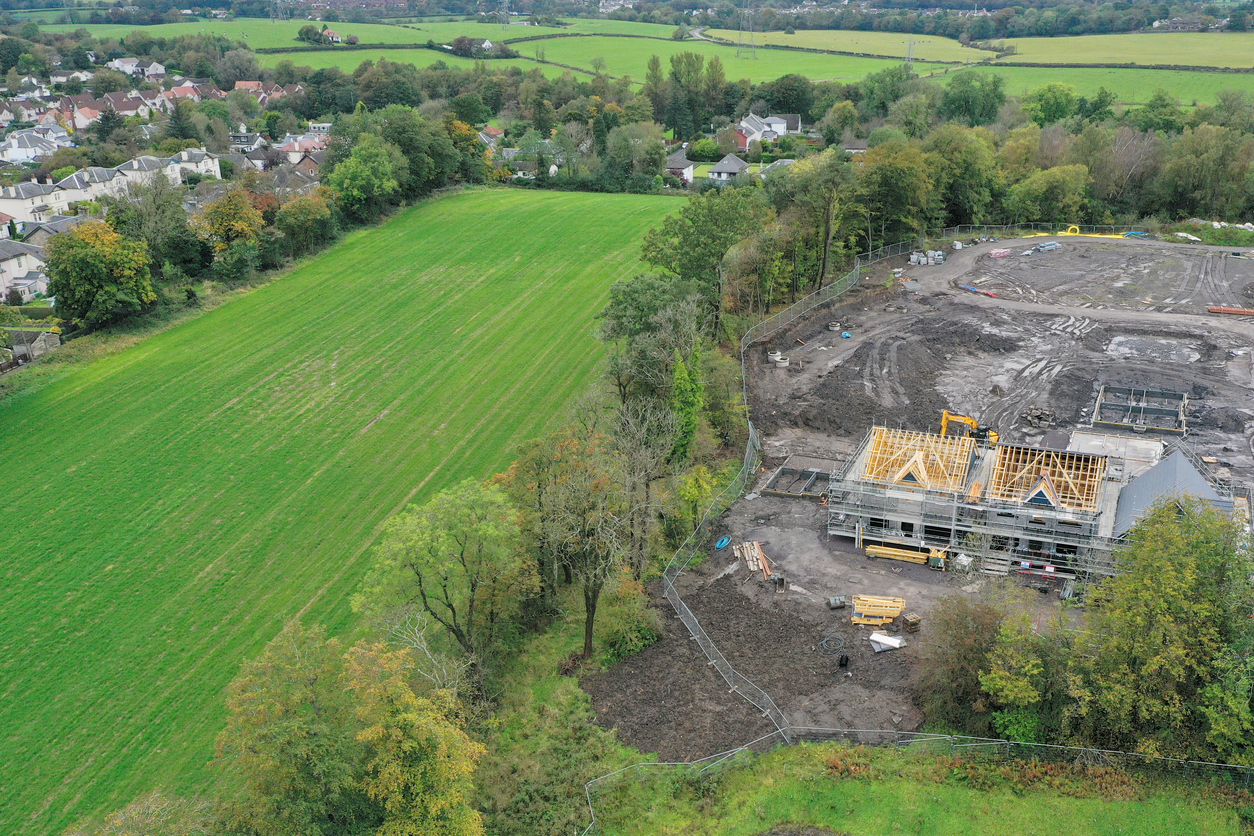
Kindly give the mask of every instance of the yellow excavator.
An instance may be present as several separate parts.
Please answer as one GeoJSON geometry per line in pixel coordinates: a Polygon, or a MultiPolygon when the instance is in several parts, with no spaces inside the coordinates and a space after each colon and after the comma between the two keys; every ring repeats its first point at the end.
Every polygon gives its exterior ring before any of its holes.
{"type": "Polygon", "coordinates": [[[962,424],[970,428],[970,435],[978,441],[984,441],[994,445],[999,442],[999,435],[994,429],[983,427],[973,418],[944,410],[942,416],[940,435],[945,436],[951,422],[962,424]]]}

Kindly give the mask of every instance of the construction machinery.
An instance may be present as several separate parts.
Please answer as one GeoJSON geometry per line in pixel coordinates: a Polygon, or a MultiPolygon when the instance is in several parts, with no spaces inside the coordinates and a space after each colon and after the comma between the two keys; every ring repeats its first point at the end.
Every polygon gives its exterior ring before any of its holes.
{"type": "Polygon", "coordinates": [[[853,612],[851,620],[853,624],[880,626],[890,623],[904,612],[905,606],[904,599],[856,595],[853,599],[853,612]]]}
{"type": "Polygon", "coordinates": [[[978,441],[996,445],[999,440],[999,434],[993,429],[982,426],[973,418],[943,410],[942,417],[940,435],[945,436],[951,422],[962,424],[970,428],[970,435],[978,441]]]}

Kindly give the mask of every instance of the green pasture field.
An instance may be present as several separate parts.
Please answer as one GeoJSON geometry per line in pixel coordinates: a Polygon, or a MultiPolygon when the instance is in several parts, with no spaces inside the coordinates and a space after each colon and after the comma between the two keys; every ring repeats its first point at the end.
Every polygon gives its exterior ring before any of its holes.
{"type": "MultiPolygon", "coordinates": [[[[547,39],[513,45],[525,57],[535,57],[541,49],[546,60],[590,70],[592,59],[599,57],[605,60],[607,73],[612,76],[630,75],[637,83],[644,79],[650,57],[656,54],[662,59],[664,70],[669,71],[669,57],[681,52],[694,52],[709,57],[720,56],[729,80],[749,79],[754,82],[768,81],[790,73],[798,73],[815,80],[856,80],[868,74],[900,64],[892,60],[839,56],[768,49],[757,51],[757,59],[736,56],[736,47],[701,41],[666,41],[611,36],[600,37],[547,39]]],[[[919,72],[928,72],[936,66],[916,63],[919,72]]]]}
{"type": "MultiPolygon", "coordinates": [[[[970,69],[1004,76],[1006,93],[1017,96],[1052,82],[1060,82],[1074,86],[1078,95],[1093,96],[1102,86],[1115,94],[1117,102],[1125,104],[1145,103],[1159,89],[1165,90],[1184,106],[1213,104],[1219,91],[1226,89],[1239,89],[1254,93],[1254,74],[1218,73],[1211,72],[1138,69],[1058,68],[1013,67],[980,65],[970,69]]],[[[946,84],[958,68],[931,77],[936,81],[946,84]]]]}
{"type": "Polygon", "coordinates": [[[489,39],[494,43],[515,38],[566,32],[563,28],[553,27],[512,25],[504,28],[498,23],[468,21],[424,22],[416,24],[405,24],[406,29],[423,33],[419,41],[424,43],[429,39],[441,43],[450,43],[457,37],[464,36],[489,39]]]}
{"type": "Polygon", "coordinates": [[[731,768],[723,778],[713,777],[700,795],[672,769],[648,769],[612,780],[593,797],[600,832],[609,836],[650,836],[661,833],[681,833],[691,836],[754,836],[780,830],[798,834],[813,827],[842,834],[922,834],[926,836],[993,836],[1039,834],[1170,836],[1236,836],[1244,832],[1234,811],[1208,796],[1200,786],[1164,782],[1125,785],[1110,798],[1098,797],[1091,785],[1050,787],[1047,779],[1029,787],[994,785],[984,790],[955,776],[952,762],[891,748],[851,753],[837,744],[785,746],[744,767],[731,768]],[[836,778],[829,773],[827,758],[835,756],[840,764],[857,763],[861,777],[836,778]]]}
{"type": "Polygon", "coordinates": [[[1092,35],[1067,37],[1007,39],[1006,43],[1016,45],[1017,52],[1005,60],[1036,63],[1124,63],[1243,68],[1254,67],[1254,32],[1223,32],[1207,33],[1165,32],[1092,35]]]}
{"type": "Polygon", "coordinates": [[[655,24],[638,22],[611,20],[589,19],[567,19],[568,26],[566,31],[585,33],[593,33],[607,35],[636,35],[659,38],[670,39],[676,28],[669,24],[655,24]]]}
{"type": "MultiPolygon", "coordinates": [[[[913,35],[891,32],[834,30],[800,30],[792,35],[779,31],[753,33],[756,42],[808,49],[817,49],[890,56],[907,57],[909,40],[914,40],[914,56],[915,60],[953,62],[974,62],[992,57],[994,53],[961,45],[957,40],[935,36],[913,35]]],[[[710,29],[705,32],[707,36],[738,42],[739,31],[710,29]]]]}
{"type": "MultiPolygon", "coordinates": [[[[137,30],[156,39],[203,33],[215,34],[243,42],[253,49],[296,47],[302,44],[296,37],[299,29],[311,22],[303,20],[275,21],[249,18],[240,18],[231,21],[203,20],[140,27],[124,24],[107,24],[85,25],[60,24],[40,27],[49,32],[71,32],[81,28],[98,38],[123,38],[137,30]]],[[[426,30],[379,24],[334,23],[327,25],[345,38],[356,34],[362,43],[411,44],[425,43],[434,36],[426,30]]]]}
{"type": "Polygon", "coordinates": [[[386,518],[464,477],[484,478],[508,465],[516,445],[543,432],[571,397],[587,389],[602,353],[591,332],[611,282],[635,269],[641,235],[681,204],[668,198],[485,189],[426,202],[373,229],[353,233],[326,254],[218,309],[0,401],[0,437],[9,484],[22,487],[20,507],[10,505],[0,542],[0,820],[6,833],[53,835],[79,819],[116,808],[156,785],[180,795],[211,794],[223,781],[209,763],[214,735],[223,726],[225,688],[240,666],[296,615],[342,634],[355,625],[348,603],[386,518]]]}
{"type": "MultiPolygon", "coordinates": [[[[263,54],[256,56],[262,67],[275,67],[280,61],[291,60],[295,66],[307,66],[317,69],[329,67],[338,67],[349,74],[365,60],[378,61],[382,58],[392,62],[409,63],[424,68],[441,61],[451,67],[470,69],[477,63],[485,64],[490,69],[517,66],[525,70],[539,68],[545,76],[555,78],[568,71],[563,67],[540,63],[528,58],[502,59],[482,61],[441,53],[427,49],[384,49],[376,50],[332,51],[324,50],[275,54],[263,54]]],[[[591,80],[592,72],[571,71],[580,80],[591,80]]]]}

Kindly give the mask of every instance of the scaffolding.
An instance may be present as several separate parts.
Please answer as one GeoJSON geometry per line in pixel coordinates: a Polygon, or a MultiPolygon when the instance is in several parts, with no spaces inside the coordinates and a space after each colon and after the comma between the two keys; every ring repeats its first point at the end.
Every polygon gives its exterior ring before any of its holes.
{"type": "Polygon", "coordinates": [[[924,550],[941,547],[974,558],[982,571],[997,574],[1016,572],[1044,577],[1070,578],[1114,574],[1112,555],[1115,541],[1101,532],[1102,515],[1097,510],[1103,482],[1117,489],[1107,476],[1104,457],[1003,445],[989,449],[978,449],[972,440],[905,432],[874,427],[857,450],[833,476],[829,486],[829,535],[853,538],[858,549],[873,544],[924,550]],[[945,479],[930,475],[930,485],[900,478],[908,462],[918,462],[921,451],[923,462],[947,463],[945,479]],[[1044,491],[1056,504],[1025,502],[1044,491]],[[1048,454],[1037,458],[1024,454],[1025,449],[1048,454]],[[888,445],[899,440],[902,446],[894,452],[888,445]],[[1042,475],[1053,483],[1042,488],[1042,475]],[[936,440],[952,443],[956,446],[936,445],[936,440]]]}

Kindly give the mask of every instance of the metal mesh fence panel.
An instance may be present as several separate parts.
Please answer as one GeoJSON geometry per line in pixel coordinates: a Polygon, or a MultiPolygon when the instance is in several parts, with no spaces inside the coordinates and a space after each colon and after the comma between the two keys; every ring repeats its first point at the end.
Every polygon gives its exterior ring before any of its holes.
{"type": "MultiPolygon", "coordinates": [[[[732,504],[750,484],[760,462],[761,442],[755,427],[748,421],[748,438],[742,466],[730,484],[711,501],[696,528],[673,555],[663,571],[664,594],[694,640],[731,689],[759,709],[776,727],[776,731],[735,749],[688,763],[639,763],[591,780],[585,787],[591,821],[582,834],[598,833],[593,796],[625,781],[667,770],[684,770],[700,775],[741,761],[750,753],[767,751],[777,745],[804,742],[844,741],[853,745],[908,747],[913,750],[1021,760],[1062,760],[1223,778],[1247,788],[1251,786],[1254,770],[1243,767],[1160,758],[1107,751],[890,730],[860,730],[794,727],[766,692],[734,669],[715,645],[674,586],[676,581],[709,538],[710,524],[732,504]]],[[[740,345],[743,404],[748,411],[745,353],[749,346],[789,325],[850,290],[860,280],[865,267],[927,247],[926,240],[971,237],[1012,237],[1033,234],[1094,234],[1115,235],[1145,231],[1143,227],[1049,224],[965,225],[929,231],[925,239],[917,237],[856,256],[851,271],[746,330],[740,345]]]]}

